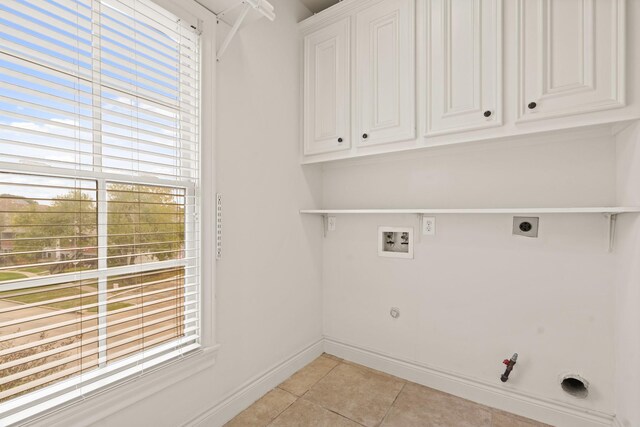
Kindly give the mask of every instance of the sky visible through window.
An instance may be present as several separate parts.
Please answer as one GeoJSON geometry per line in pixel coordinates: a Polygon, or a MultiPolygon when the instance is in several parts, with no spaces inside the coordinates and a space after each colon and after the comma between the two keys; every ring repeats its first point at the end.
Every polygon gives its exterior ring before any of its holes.
{"type": "Polygon", "coordinates": [[[0,139],[5,143],[0,151],[0,160],[35,163],[39,161],[57,167],[73,163],[93,168],[95,150],[94,135],[97,126],[104,133],[102,151],[103,167],[117,172],[130,169],[149,174],[156,172],[149,165],[158,165],[159,172],[175,176],[180,153],[176,143],[180,119],[176,110],[183,101],[180,96],[180,49],[175,34],[168,35],[118,10],[119,1],[103,2],[102,22],[92,29],[90,0],[67,0],[62,3],[51,0],[14,0],[0,4],[0,40],[5,46],[0,57],[0,139]],[[100,49],[92,53],[92,31],[100,31],[100,49]],[[103,84],[97,87],[91,83],[94,66],[98,67],[103,84]],[[102,111],[99,116],[93,107],[97,97],[102,111]],[[15,56],[26,60],[16,60],[15,56]]]}

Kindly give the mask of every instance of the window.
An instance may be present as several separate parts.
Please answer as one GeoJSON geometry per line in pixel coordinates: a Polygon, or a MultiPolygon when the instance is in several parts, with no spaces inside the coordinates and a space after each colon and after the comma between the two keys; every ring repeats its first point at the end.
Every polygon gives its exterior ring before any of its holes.
{"type": "Polygon", "coordinates": [[[0,2],[0,415],[1,423],[9,423],[86,394],[101,387],[198,348],[200,344],[200,87],[200,38],[195,28],[149,0],[7,0],[0,2]]]}

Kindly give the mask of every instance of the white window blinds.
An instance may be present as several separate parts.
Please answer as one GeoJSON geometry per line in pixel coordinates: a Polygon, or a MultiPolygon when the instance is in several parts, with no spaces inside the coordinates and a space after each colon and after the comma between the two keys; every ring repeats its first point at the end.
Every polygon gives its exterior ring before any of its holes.
{"type": "Polygon", "coordinates": [[[200,68],[199,39],[197,29],[148,0],[2,0],[0,8],[0,424],[18,421],[199,347],[200,309],[200,156],[200,68]]]}
{"type": "Polygon", "coordinates": [[[175,179],[197,179],[198,109],[199,102],[198,35],[165,12],[147,1],[87,0],[10,0],[0,3],[0,35],[2,42],[0,61],[2,73],[0,105],[4,116],[0,160],[25,164],[40,164],[77,170],[95,170],[96,165],[106,172],[175,179]]]}

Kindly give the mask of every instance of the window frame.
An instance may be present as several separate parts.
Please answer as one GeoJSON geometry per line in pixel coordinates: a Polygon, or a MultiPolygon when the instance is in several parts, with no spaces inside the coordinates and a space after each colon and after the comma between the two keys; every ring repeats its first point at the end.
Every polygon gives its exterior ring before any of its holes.
{"type": "MultiPolygon", "coordinates": [[[[141,178],[133,177],[128,180],[121,175],[92,171],[83,171],[81,175],[74,175],[68,171],[47,167],[35,167],[31,165],[21,165],[19,169],[9,163],[0,162],[0,171],[22,175],[31,175],[45,178],[52,177],[67,179],[78,179],[96,182],[97,208],[98,223],[107,224],[106,217],[108,213],[104,206],[109,203],[107,196],[108,191],[107,185],[111,183],[138,185],[144,185],[177,189],[185,189],[185,198],[194,197],[193,193],[198,190],[203,193],[200,197],[201,205],[204,194],[201,183],[199,190],[191,181],[171,181],[152,179],[146,176],[141,178]]],[[[110,276],[115,276],[130,273],[130,271],[143,272],[154,270],[158,270],[186,265],[186,261],[182,259],[170,259],[172,260],[150,262],[128,266],[106,267],[99,267],[95,269],[48,275],[15,280],[2,284],[2,291],[20,290],[35,287],[47,286],[69,281],[89,279],[106,279],[110,276]]],[[[97,238],[108,238],[108,234],[97,225],[97,238]]],[[[200,218],[200,212],[185,212],[185,216],[193,214],[200,218]]],[[[98,244],[99,249],[108,249],[108,244],[98,244]]],[[[107,257],[99,256],[100,260],[108,261],[107,257]]],[[[190,206],[186,204],[186,209],[190,206]]]]}
{"type": "MultiPolygon", "coordinates": [[[[177,4],[171,0],[151,0],[200,30],[200,160],[199,194],[200,207],[196,207],[200,230],[200,286],[199,305],[200,327],[200,348],[185,355],[155,359],[141,372],[127,374],[128,370],[116,373],[117,379],[110,378],[102,387],[99,382],[89,388],[95,389],[77,399],[63,395],[44,402],[45,407],[14,421],[34,425],[42,421],[49,425],[67,425],[75,419],[80,425],[93,423],[213,365],[219,346],[216,339],[215,321],[215,211],[215,196],[216,192],[215,167],[216,69],[216,30],[217,16],[194,0],[185,0],[177,4]]],[[[99,202],[107,202],[99,197],[106,195],[106,182],[120,182],[184,188],[192,192],[195,188],[193,183],[186,181],[169,181],[146,176],[125,180],[123,175],[85,170],[80,177],[68,170],[34,165],[21,165],[18,169],[13,164],[0,162],[0,169],[10,172],[74,178],[93,179],[97,181],[99,202]]],[[[27,288],[60,282],[67,278],[71,280],[80,274],[74,272],[28,279],[30,284],[19,281],[8,284],[7,291],[14,288],[27,288]]],[[[120,274],[124,271],[120,266],[83,272],[82,276],[100,277],[120,274]]],[[[145,271],[189,263],[178,259],[149,263],[144,266],[145,271]]],[[[35,391],[24,396],[39,393],[35,391]]]]}

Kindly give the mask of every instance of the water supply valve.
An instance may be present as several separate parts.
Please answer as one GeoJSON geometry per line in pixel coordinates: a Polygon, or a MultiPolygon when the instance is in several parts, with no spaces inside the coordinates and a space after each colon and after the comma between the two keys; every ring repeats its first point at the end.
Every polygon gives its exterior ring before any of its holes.
{"type": "Polygon", "coordinates": [[[506,359],[502,362],[507,366],[505,371],[501,376],[500,378],[502,382],[507,382],[509,378],[509,376],[515,365],[517,363],[518,355],[517,353],[514,353],[511,359],[506,359]]]}

